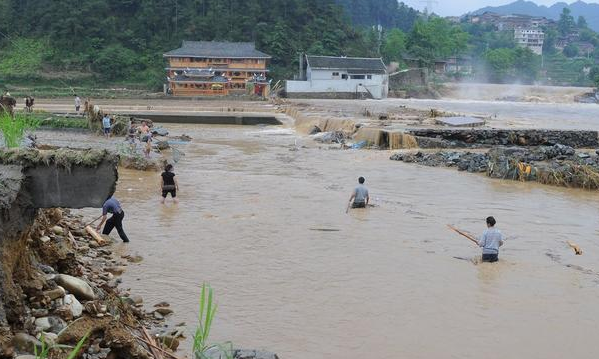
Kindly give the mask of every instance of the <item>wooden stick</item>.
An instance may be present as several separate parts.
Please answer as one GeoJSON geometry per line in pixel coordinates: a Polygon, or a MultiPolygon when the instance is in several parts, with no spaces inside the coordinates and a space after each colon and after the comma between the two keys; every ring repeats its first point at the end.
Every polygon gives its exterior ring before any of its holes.
{"type": "Polygon", "coordinates": [[[84,225],[86,226],[83,227],[88,226],[95,222],[101,218],[102,218],[103,215],[100,215],[100,216],[90,222],[84,225]]]}
{"type": "Polygon", "coordinates": [[[345,213],[347,214],[348,213],[351,206],[351,202],[349,202],[346,209],[345,213]]]}
{"type": "Polygon", "coordinates": [[[99,245],[104,245],[106,242],[106,240],[95,231],[92,227],[88,225],[88,226],[85,227],[85,230],[97,241],[99,245]]]}
{"type": "Polygon", "coordinates": [[[142,331],[146,339],[144,341],[148,340],[147,341],[150,343],[146,343],[150,346],[150,349],[153,355],[156,359],[162,359],[163,357],[160,352],[157,351],[155,342],[144,327],[142,327],[142,331]]]}
{"type": "Polygon", "coordinates": [[[474,243],[478,246],[479,244],[479,242],[474,238],[470,235],[456,228],[451,225],[447,225],[447,227],[459,234],[465,237],[474,243]]]}
{"type": "Polygon", "coordinates": [[[582,255],[582,249],[576,244],[568,240],[566,242],[574,251],[576,255],[582,255]]]}

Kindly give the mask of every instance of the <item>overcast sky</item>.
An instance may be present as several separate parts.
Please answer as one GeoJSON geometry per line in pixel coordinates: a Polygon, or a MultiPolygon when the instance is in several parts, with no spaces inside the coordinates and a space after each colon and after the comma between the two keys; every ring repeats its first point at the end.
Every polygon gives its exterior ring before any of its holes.
{"type": "MultiPolygon", "coordinates": [[[[438,3],[433,2],[433,11],[438,14],[444,16],[453,16],[462,15],[468,12],[473,11],[486,6],[496,6],[508,4],[513,2],[516,0],[436,0],[438,3]]],[[[400,0],[414,8],[420,10],[424,10],[426,3],[419,0],[400,0]]],[[[554,0],[535,0],[534,2],[540,5],[544,5],[549,6],[560,1],[554,0]]],[[[599,3],[599,0],[584,0],[588,3],[599,3]]],[[[575,1],[565,1],[563,2],[571,3],[575,1]]]]}

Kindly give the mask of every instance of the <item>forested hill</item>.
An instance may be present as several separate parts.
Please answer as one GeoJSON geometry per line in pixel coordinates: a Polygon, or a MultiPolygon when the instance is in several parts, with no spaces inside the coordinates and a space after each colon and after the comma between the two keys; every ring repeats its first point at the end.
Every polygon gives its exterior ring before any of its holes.
{"type": "MultiPolygon", "coordinates": [[[[259,49],[273,56],[272,65],[275,77],[292,76],[299,52],[328,55],[371,56],[377,53],[376,37],[354,27],[341,5],[332,0],[87,0],[0,0],[0,78],[33,77],[48,71],[65,71],[97,74],[98,78],[110,81],[129,79],[143,81],[151,78],[155,86],[164,80],[162,53],[180,46],[182,40],[210,40],[255,41],[259,49]]],[[[357,1],[366,4],[367,0],[357,1]]]]}
{"type": "Polygon", "coordinates": [[[416,10],[396,0],[336,0],[336,2],[344,7],[355,25],[364,26],[371,26],[380,25],[386,28],[398,28],[405,32],[410,31],[419,14],[416,10]]]}

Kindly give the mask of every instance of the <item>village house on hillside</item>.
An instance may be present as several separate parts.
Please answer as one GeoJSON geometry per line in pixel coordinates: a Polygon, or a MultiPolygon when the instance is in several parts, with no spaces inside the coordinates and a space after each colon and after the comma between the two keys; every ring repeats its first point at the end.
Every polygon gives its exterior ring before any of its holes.
{"type": "Polygon", "coordinates": [[[388,93],[388,76],[386,67],[381,58],[365,58],[343,57],[317,56],[306,55],[300,58],[299,80],[286,80],[286,92],[288,97],[311,98],[360,98],[364,97],[378,99],[386,98],[388,93]]]}
{"type": "Polygon", "coordinates": [[[255,49],[254,43],[246,42],[183,41],[182,46],[163,55],[168,60],[167,75],[169,93],[175,96],[200,96],[242,94],[250,92],[264,96],[268,86],[267,75],[267,62],[272,57],[255,49]]]}

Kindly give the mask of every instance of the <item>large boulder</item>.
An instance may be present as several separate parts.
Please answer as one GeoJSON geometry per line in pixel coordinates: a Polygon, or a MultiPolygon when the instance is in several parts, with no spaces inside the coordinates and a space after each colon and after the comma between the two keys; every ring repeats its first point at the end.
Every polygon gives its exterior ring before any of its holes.
{"type": "Polygon", "coordinates": [[[64,274],[60,274],[55,277],[56,282],[78,298],[84,300],[95,300],[95,294],[93,290],[88,283],[78,278],[64,274]]]}

